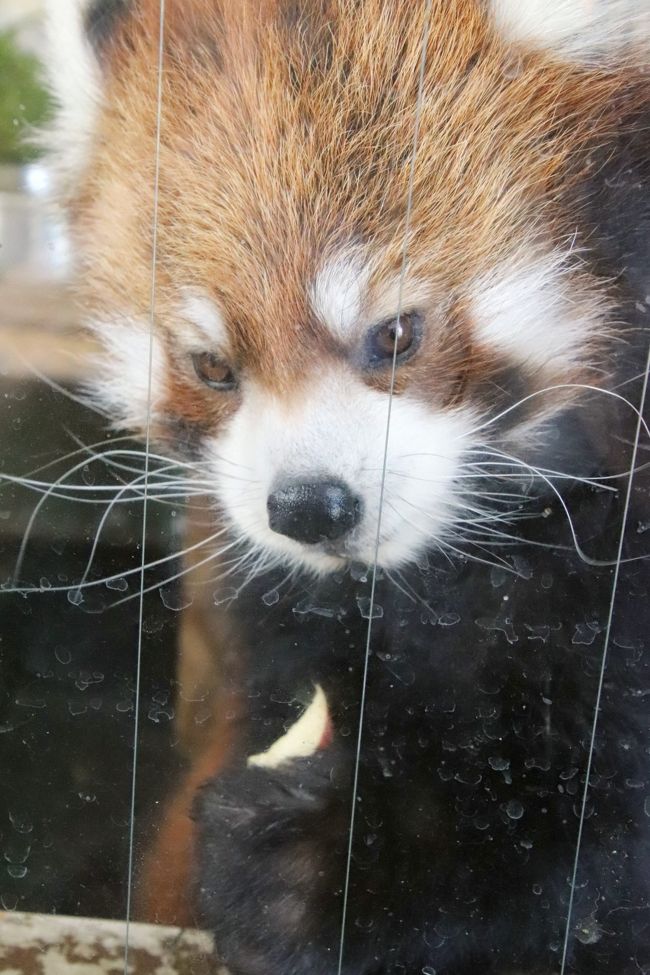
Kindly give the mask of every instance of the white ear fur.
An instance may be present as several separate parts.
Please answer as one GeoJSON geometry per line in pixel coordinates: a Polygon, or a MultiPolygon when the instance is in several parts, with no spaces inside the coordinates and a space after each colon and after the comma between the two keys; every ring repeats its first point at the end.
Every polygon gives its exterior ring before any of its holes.
{"type": "Polygon", "coordinates": [[[46,71],[56,110],[54,120],[43,136],[43,141],[50,152],[63,191],[74,182],[85,166],[94,134],[96,118],[101,97],[100,69],[84,29],[84,15],[90,0],[46,0],[46,18],[48,49],[46,71]]]}
{"type": "Polygon", "coordinates": [[[650,5],[647,0],[489,0],[493,16],[501,32],[513,42],[535,47],[546,48],[564,58],[590,63],[629,61],[633,63],[650,62],[650,5]]]}

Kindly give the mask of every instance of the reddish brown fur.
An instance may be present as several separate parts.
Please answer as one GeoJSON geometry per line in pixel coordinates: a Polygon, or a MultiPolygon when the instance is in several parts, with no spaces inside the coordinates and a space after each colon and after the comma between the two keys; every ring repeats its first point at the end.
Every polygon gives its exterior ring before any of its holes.
{"type": "MultiPolygon", "coordinates": [[[[354,241],[373,252],[374,268],[371,285],[397,273],[401,264],[425,5],[378,0],[332,0],[328,2],[169,0],[165,27],[159,205],[156,321],[162,335],[174,335],[178,289],[191,284],[216,298],[225,313],[237,363],[272,390],[294,393],[316,364],[338,354],[308,304],[308,286],[325,258],[354,241]]],[[[514,54],[495,33],[476,0],[434,0],[431,20],[408,252],[411,271],[461,303],[469,280],[489,270],[530,237],[533,220],[544,237],[564,242],[574,231],[561,205],[568,182],[586,169],[588,150],[606,138],[640,96],[630,74],[588,70],[536,53],[514,54]]],[[[158,2],[140,3],[139,20],[126,21],[112,48],[106,98],[92,160],[75,201],[76,227],[86,255],[85,294],[100,314],[119,308],[147,316],[150,304],[157,86],[158,2]]],[[[168,409],[186,418],[219,421],[223,409],[183,370],[169,378],[168,409]]],[[[482,375],[487,355],[467,338],[452,343],[443,337],[437,346],[470,352],[462,367],[467,377],[482,375]]],[[[412,380],[427,397],[435,383],[424,362],[412,368],[412,380]]]]}
{"type": "Polygon", "coordinates": [[[165,809],[155,839],[147,853],[138,881],[137,914],[139,920],[182,927],[200,927],[193,906],[192,871],[194,860],[194,828],[191,816],[192,804],[201,785],[218,773],[227,761],[229,750],[229,740],[219,737],[197,758],[182,784],[165,809]]]}
{"type": "MultiPolygon", "coordinates": [[[[238,406],[237,396],[216,397],[198,382],[176,338],[179,290],[190,285],[214,297],[225,314],[237,365],[273,391],[295,398],[322,364],[344,354],[310,309],[309,286],[323,262],[353,244],[373,258],[372,288],[398,274],[403,260],[406,206],[414,133],[425,3],[384,0],[167,0],[159,180],[156,325],[175,362],[167,377],[165,411],[207,428],[216,426],[238,406]]],[[[588,169],[591,149],[608,139],[643,96],[634,76],[569,65],[542,53],[514,52],[496,35],[478,0],[433,0],[408,249],[410,275],[430,283],[445,312],[428,308],[433,339],[397,376],[396,393],[408,388],[443,409],[500,368],[499,356],[476,341],[467,298],[468,283],[486,273],[531,239],[533,225],[544,243],[565,243],[576,231],[564,208],[566,189],[588,169]]],[[[85,263],[84,296],[100,317],[125,312],[147,317],[150,313],[158,75],[158,0],[140,0],[137,17],[125,20],[109,52],[105,99],[91,159],[71,208],[85,263]]],[[[225,758],[223,743],[198,762],[170,810],[144,878],[143,887],[156,895],[144,913],[173,923],[190,923],[186,899],[191,846],[190,802],[198,786],[225,758]]],[[[571,367],[568,372],[536,377],[537,385],[592,377],[571,367]]],[[[575,277],[575,300],[596,286],[584,275],[575,277]]],[[[387,390],[387,373],[363,376],[368,385],[387,390]]]]}

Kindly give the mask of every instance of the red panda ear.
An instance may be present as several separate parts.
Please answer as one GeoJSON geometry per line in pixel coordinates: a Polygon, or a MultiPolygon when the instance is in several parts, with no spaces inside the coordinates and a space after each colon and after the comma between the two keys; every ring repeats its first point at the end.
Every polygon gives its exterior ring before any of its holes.
{"type": "Polygon", "coordinates": [[[59,176],[60,189],[65,196],[67,187],[72,187],[85,166],[94,134],[97,116],[102,100],[102,75],[110,42],[124,21],[142,0],[45,0],[48,49],[45,68],[55,109],[53,122],[41,138],[50,155],[52,163],[59,176]]]}
{"type": "Polygon", "coordinates": [[[83,23],[86,34],[98,58],[102,57],[123,20],[133,10],[136,0],[89,0],[83,12],[83,23]]]}
{"type": "Polygon", "coordinates": [[[53,121],[41,137],[59,178],[60,190],[64,195],[68,186],[72,187],[85,166],[95,127],[97,111],[101,101],[101,72],[97,58],[87,31],[85,18],[91,5],[88,0],[46,0],[47,54],[45,67],[50,90],[55,109],[53,121]]]}
{"type": "Polygon", "coordinates": [[[563,58],[589,64],[602,64],[609,67],[639,66],[650,63],[650,7],[647,0],[539,0],[488,0],[489,7],[499,30],[505,38],[522,45],[546,49],[563,58]]]}

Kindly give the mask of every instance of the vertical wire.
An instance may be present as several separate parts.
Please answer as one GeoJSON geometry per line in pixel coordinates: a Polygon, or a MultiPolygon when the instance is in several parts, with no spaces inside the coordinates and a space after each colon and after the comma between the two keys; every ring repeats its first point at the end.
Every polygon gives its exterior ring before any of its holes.
{"type": "Polygon", "coordinates": [[[603,688],[606,670],[611,633],[625,537],[640,439],[650,374],[650,344],[646,359],[646,367],[637,420],[636,432],[631,459],[629,476],[622,519],[616,562],[612,584],[612,588],[599,677],[585,779],[573,867],[560,974],[564,975],[568,956],[574,900],[586,811],[603,688]]]}
{"type": "Polygon", "coordinates": [[[159,199],[163,69],[165,10],[165,0],[160,0],[158,57],[157,66],[158,73],[156,103],[154,181],[153,192],[152,243],[150,297],[148,383],[143,500],[140,583],[134,718],[133,751],[127,883],[126,924],[124,957],[124,975],[128,975],[128,965],[131,921],[134,862],[135,808],[137,780],[137,765],[139,738],[139,723],[145,584],[147,515],[148,511],[150,455],[151,409],[157,261],[158,235],[158,205],[159,199]]]}
{"type": "Polygon", "coordinates": [[[417,98],[415,112],[414,131],[408,184],[404,236],[397,306],[397,324],[393,352],[379,499],[377,528],[375,540],[369,606],[369,614],[364,659],[354,774],[353,779],[347,855],[342,908],[337,975],[342,975],[353,844],[355,825],[360,760],[363,734],[374,604],[375,600],[382,517],[395,380],[400,317],[402,309],[404,283],[407,269],[408,244],[413,202],[415,171],[423,98],[427,50],[430,27],[432,0],[426,0],[425,11],[425,22],[422,36],[417,98]]]}

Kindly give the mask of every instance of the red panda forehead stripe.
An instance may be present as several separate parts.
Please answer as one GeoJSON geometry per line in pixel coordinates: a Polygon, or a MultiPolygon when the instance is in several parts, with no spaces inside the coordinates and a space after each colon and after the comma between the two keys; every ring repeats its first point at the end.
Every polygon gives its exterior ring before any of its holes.
{"type": "Polygon", "coordinates": [[[357,326],[367,303],[367,293],[369,281],[369,269],[356,254],[343,252],[340,256],[326,260],[313,279],[310,291],[311,304],[317,317],[330,329],[333,334],[345,341],[357,326]]]}
{"type": "MultiPolygon", "coordinates": [[[[179,337],[187,347],[200,351],[206,349],[228,354],[231,348],[230,338],[224,314],[217,301],[200,289],[186,287],[181,289],[180,298],[177,304],[179,319],[190,327],[179,337]]],[[[180,330],[177,324],[175,331],[177,335],[180,330]]]]}

